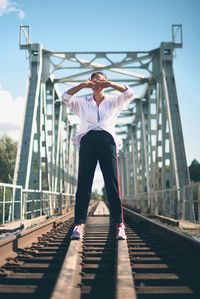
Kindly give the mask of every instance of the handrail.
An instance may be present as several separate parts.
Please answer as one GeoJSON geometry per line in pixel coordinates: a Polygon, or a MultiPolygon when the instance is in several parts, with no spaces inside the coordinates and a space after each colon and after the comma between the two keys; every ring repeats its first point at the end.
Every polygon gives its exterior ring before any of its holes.
{"type": "Polygon", "coordinates": [[[62,193],[45,190],[23,189],[24,186],[5,183],[0,183],[0,224],[9,223],[18,220],[31,219],[43,215],[49,216],[58,213],[62,214],[62,211],[68,208],[73,205],[75,194],[69,193],[62,193]]]}

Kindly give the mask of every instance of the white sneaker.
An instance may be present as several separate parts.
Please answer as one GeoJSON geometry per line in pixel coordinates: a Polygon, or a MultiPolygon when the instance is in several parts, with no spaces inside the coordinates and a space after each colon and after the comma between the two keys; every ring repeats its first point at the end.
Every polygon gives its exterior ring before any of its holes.
{"type": "Polygon", "coordinates": [[[116,226],[116,239],[121,240],[126,240],[127,238],[125,231],[125,225],[122,223],[118,224],[116,226]]]}
{"type": "Polygon", "coordinates": [[[79,225],[75,225],[70,238],[72,239],[70,240],[77,240],[82,239],[82,229],[81,224],[77,224],[79,225]]]}

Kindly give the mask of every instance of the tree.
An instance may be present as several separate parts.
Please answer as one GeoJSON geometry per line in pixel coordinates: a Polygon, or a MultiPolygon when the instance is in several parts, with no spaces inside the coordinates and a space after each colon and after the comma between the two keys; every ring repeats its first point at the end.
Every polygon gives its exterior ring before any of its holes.
{"type": "Polygon", "coordinates": [[[189,167],[189,172],[191,181],[198,182],[200,181],[200,163],[195,159],[194,159],[189,167]]]}
{"type": "Polygon", "coordinates": [[[96,191],[93,191],[91,195],[91,199],[96,200],[101,200],[102,198],[100,194],[99,194],[97,189],[94,190],[96,191]]]}
{"type": "Polygon", "coordinates": [[[102,198],[103,200],[107,201],[107,195],[105,185],[102,189],[102,195],[103,193],[102,198]]]}
{"type": "Polygon", "coordinates": [[[7,183],[12,183],[14,172],[16,158],[17,148],[17,142],[15,142],[7,136],[6,135],[0,138],[0,182],[7,183]]]}

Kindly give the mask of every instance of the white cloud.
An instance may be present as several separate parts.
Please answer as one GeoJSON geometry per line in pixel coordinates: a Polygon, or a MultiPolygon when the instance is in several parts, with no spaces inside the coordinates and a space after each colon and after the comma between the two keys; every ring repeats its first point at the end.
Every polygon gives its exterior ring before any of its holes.
{"type": "Polygon", "coordinates": [[[25,13],[21,8],[18,12],[18,15],[20,19],[24,19],[25,17],[25,13]]]}
{"type": "Polygon", "coordinates": [[[0,12],[2,12],[6,10],[8,6],[8,0],[0,0],[0,12]]]}
{"type": "Polygon", "coordinates": [[[7,0],[0,0],[0,16],[4,15],[5,14],[9,14],[7,13],[13,12],[17,13],[17,14],[20,19],[24,19],[25,15],[24,11],[20,7],[18,3],[7,0]]]}
{"type": "Polygon", "coordinates": [[[19,139],[21,126],[22,124],[25,106],[25,98],[23,97],[18,97],[14,100],[10,92],[6,90],[0,90],[0,136],[6,134],[13,139],[17,141],[19,139]]]}

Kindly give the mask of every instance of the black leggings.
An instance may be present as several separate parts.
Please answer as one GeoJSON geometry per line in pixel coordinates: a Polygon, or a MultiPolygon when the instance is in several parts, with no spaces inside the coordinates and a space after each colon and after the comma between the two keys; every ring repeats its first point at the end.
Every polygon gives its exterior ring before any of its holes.
{"type": "Polygon", "coordinates": [[[78,184],[76,194],[75,219],[75,224],[80,224],[85,223],[91,194],[91,190],[94,176],[95,169],[98,161],[103,175],[108,199],[110,206],[111,214],[115,223],[118,224],[122,222],[122,212],[121,201],[119,195],[118,175],[117,166],[116,144],[111,134],[105,131],[100,131],[91,130],[87,134],[83,136],[80,143],[79,160],[78,180],[78,184]]]}

